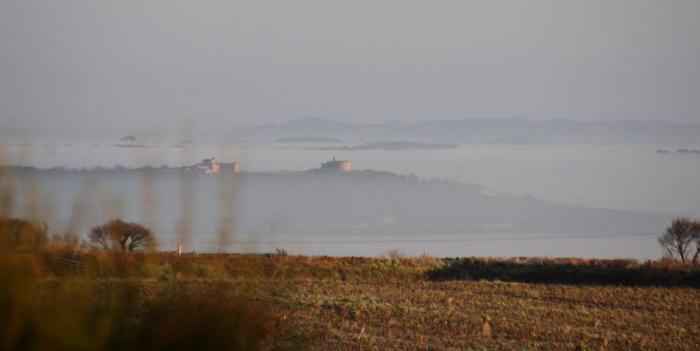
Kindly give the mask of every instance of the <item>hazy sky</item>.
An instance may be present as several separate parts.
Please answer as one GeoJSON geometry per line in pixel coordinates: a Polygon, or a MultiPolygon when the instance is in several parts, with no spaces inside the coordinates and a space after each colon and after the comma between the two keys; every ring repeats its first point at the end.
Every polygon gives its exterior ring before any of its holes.
{"type": "Polygon", "coordinates": [[[197,119],[200,126],[225,127],[302,117],[325,117],[348,121],[413,120],[470,117],[506,117],[600,119],[656,119],[700,121],[700,1],[530,0],[497,1],[319,0],[270,1],[90,0],[1,0],[0,5],[0,115],[4,126],[102,128],[150,128],[181,124],[183,119],[197,119]]]}

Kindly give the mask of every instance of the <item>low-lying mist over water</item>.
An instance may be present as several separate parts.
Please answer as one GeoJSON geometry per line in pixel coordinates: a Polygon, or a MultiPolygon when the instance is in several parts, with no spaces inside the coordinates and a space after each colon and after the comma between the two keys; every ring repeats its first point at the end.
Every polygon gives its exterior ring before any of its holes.
{"type": "MultiPolygon", "coordinates": [[[[53,230],[85,233],[92,227],[113,218],[121,218],[142,223],[158,232],[162,249],[173,249],[181,240],[190,249],[201,251],[221,250],[268,251],[278,247],[297,253],[318,254],[371,255],[398,247],[412,254],[455,255],[476,245],[496,255],[555,255],[574,241],[606,241],[612,239],[634,239],[651,243],[670,218],[647,212],[596,209],[552,203],[521,195],[501,194],[476,186],[448,180],[428,180],[375,171],[238,172],[222,169],[216,173],[196,168],[151,168],[135,170],[38,170],[31,168],[6,168],[6,179],[16,187],[14,211],[25,216],[48,219],[53,230]],[[221,242],[221,235],[233,242],[221,242]],[[525,240],[526,245],[514,244],[525,240]],[[540,243],[531,247],[533,240],[540,243]]],[[[578,252],[588,256],[616,255],[614,250],[578,252]]],[[[637,250],[634,255],[652,255],[657,250],[637,250]]]]}
{"type": "Polygon", "coordinates": [[[280,248],[299,254],[378,255],[393,248],[415,255],[566,256],[657,258],[660,254],[656,240],[672,217],[700,213],[700,156],[675,151],[682,143],[691,151],[695,145],[667,137],[641,142],[629,137],[611,141],[553,138],[541,143],[516,137],[502,138],[501,142],[468,140],[445,145],[442,138],[400,139],[394,136],[363,138],[300,130],[297,136],[250,134],[251,140],[242,140],[231,134],[211,132],[184,137],[120,132],[101,133],[73,132],[70,138],[59,134],[7,140],[3,143],[4,163],[19,166],[7,169],[17,202],[13,204],[16,215],[42,217],[54,231],[75,231],[83,235],[93,226],[117,217],[146,224],[158,233],[161,249],[172,250],[183,240],[187,250],[267,252],[280,248]],[[353,172],[309,172],[332,158],[351,161],[353,172]],[[223,167],[221,172],[188,167],[211,157],[223,167]]]}
{"type": "Polygon", "coordinates": [[[369,139],[358,137],[344,138],[341,143],[309,142],[280,142],[275,138],[254,138],[248,142],[229,135],[228,141],[208,141],[222,138],[221,133],[200,135],[197,140],[184,140],[182,136],[157,137],[147,134],[132,143],[118,140],[131,133],[121,132],[107,135],[85,132],[77,136],[49,139],[17,139],[3,144],[7,154],[12,157],[12,164],[42,168],[62,167],[75,168],[114,167],[118,165],[133,168],[149,165],[187,166],[213,156],[221,162],[239,162],[246,171],[308,170],[333,157],[350,160],[358,170],[368,169],[427,178],[445,178],[478,185],[500,192],[532,195],[537,198],[562,203],[594,207],[641,210],[689,215],[700,212],[700,186],[697,176],[700,172],[700,154],[675,152],[684,149],[692,150],[700,148],[698,141],[669,138],[641,142],[628,139],[578,140],[554,140],[548,143],[512,143],[459,142],[448,148],[419,148],[424,142],[411,144],[405,148],[341,149],[345,145],[355,146],[376,140],[407,140],[388,137],[369,139]],[[660,154],[658,150],[669,150],[660,154]]]}

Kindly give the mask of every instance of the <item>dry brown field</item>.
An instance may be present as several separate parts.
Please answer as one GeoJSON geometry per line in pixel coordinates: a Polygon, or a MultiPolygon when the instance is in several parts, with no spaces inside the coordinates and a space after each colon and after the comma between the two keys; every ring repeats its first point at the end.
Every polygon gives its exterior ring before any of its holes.
{"type": "MultiPolygon", "coordinates": [[[[174,318],[194,323],[206,341],[209,329],[220,323],[231,323],[226,314],[242,313],[244,325],[248,319],[254,326],[240,326],[240,318],[234,320],[234,327],[247,333],[248,344],[232,345],[231,349],[388,350],[697,350],[700,343],[700,290],[691,286],[637,286],[606,284],[527,283],[498,280],[431,280],[427,273],[445,268],[445,261],[429,257],[411,258],[347,258],[268,255],[195,255],[176,256],[171,254],[132,255],[116,260],[107,253],[84,255],[85,270],[76,270],[56,259],[60,252],[26,255],[22,260],[33,263],[35,276],[27,295],[46,299],[49,292],[60,297],[60,302],[72,307],[57,311],[75,310],[71,297],[103,295],[105,291],[118,291],[121,285],[129,285],[136,302],[127,305],[140,312],[127,316],[159,324],[174,318]],[[177,298],[164,300],[162,295],[184,290],[177,298]],[[237,305],[241,301],[254,309],[237,305]],[[161,304],[161,309],[146,307],[161,304]],[[172,309],[185,312],[164,312],[172,309]]],[[[162,330],[164,344],[181,326],[176,324],[162,330]]],[[[602,260],[594,265],[611,264],[602,260]]],[[[149,335],[139,337],[151,341],[149,335]]],[[[67,317],[66,323],[76,323],[67,317]]]]}

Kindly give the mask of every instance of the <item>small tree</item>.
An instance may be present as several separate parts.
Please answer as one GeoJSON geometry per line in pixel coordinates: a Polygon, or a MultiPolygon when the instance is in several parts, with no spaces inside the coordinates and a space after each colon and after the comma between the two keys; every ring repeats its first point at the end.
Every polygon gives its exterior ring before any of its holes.
{"type": "Polygon", "coordinates": [[[48,229],[45,224],[33,222],[25,219],[13,218],[0,219],[0,248],[6,248],[12,250],[34,250],[46,244],[48,239],[47,233],[48,229]]]}
{"type": "Polygon", "coordinates": [[[672,221],[671,225],[666,229],[666,233],[659,237],[658,241],[664,252],[666,257],[673,259],[680,259],[683,263],[690,262],[697,263],[700,253],[700,222],[693,221],[687,218],[680,218],[672,221]]]}
{"type": "Polygon", "coordinates": [[[107,250],[124,251],[146,250],[154,248],[156,244],[155,236],[150,230],[138,224],[125,222],[121,220],[115,219],[104,224],[93,228],[89,234],[89,238],[91,242],[107,250]]]}

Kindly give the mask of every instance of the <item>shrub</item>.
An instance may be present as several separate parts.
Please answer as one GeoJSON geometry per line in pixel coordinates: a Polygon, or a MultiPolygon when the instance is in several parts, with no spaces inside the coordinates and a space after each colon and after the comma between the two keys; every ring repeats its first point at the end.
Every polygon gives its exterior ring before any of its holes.
{"type": "Polygon", "coordinates": [[[0,219],[0,249],[18,250],[20,251],[35,250],[46,244],[48,240],[47,229],[47,225],[33,222],[28,220],[15,218],[0,219]]]}

